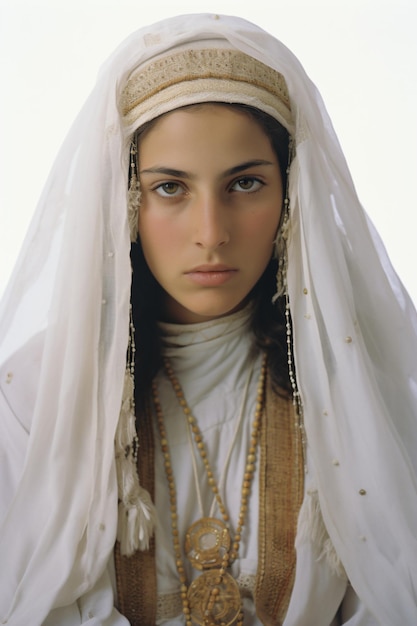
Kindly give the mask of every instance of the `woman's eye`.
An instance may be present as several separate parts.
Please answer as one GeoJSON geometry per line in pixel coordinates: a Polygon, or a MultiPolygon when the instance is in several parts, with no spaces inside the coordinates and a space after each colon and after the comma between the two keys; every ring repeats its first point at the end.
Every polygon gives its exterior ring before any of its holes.
{"type": "Polygon", "coordinates": [[[173,182],[166,182],[159,185],[154,189],[160,196],[165,197],[170,197],[179,195],[183,191],[179,183],[173,182]]]}
{"type": "Polygon", "coordinates": [[[248,192],[252,192],[256,191],[262,187],[263,183],[259,179],[251,177],[242,177],[237,180],[233,183],[231,188],[233,191],[248,192]]]}

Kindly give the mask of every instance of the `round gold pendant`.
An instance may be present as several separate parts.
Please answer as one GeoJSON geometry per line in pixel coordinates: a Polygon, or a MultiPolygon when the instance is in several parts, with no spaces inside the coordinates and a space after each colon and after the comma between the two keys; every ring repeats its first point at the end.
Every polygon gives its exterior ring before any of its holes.
{"type": "Polygon", "coordinates": [[[196,623],[202,626],[230,626],[236,623],[241,614],[241,598],[239,588],[236,582],[230,574],[226,573],[220,576],[220,570],[210,570],[200,575],[190,586],[187,594],[191,615],[191,619],[196,623]]]}
{"type": "Polygon", "coordinates": [[[222,563],[223,556],[228,553],[231,543],[230,533],[224,522],[214,518],[202,518],[196,522],[188,529],[185,539],[185,552],[193,567],[201,571],[208,568],[219,567],[222,563]]]}

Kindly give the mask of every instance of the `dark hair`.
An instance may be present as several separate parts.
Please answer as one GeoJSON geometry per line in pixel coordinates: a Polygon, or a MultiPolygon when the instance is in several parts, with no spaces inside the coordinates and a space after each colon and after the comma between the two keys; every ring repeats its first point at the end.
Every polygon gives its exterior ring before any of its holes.
{"type": "MultiPolygon", "coordinates": [[[[157,321],[161,310],[163,291],[151,272],[146,262],[139,239],[131,245],[132,281],[131,299],[133,320],[136,334],[135,399],[139,411],[143,410],[148,400],[152,380],[161,366],[162,358],[161,342],[157,325],[157,321]]],[[[252,329],[258,347],[267,354],[269,370],[274,388],[277,393],[289,393],[291,388],[288,375],[285,308],[285,302],[282,296],[273,302],[273,297],[276,291],[276,277],[278,261],[272,258],[248,297],[253,301],[252,329]]],[[[289,133],[277,120],[257,109],[243,104],[227,104],[219,103],[219,106],[226,106],[244,112],[257,122],[269,139],[279,162],[284,190],[287,184],[287,170],[289,158],[289,133]]],[[[137,133],[137,143],[154,124],[159,117],[141,127],[137,133]]]]}

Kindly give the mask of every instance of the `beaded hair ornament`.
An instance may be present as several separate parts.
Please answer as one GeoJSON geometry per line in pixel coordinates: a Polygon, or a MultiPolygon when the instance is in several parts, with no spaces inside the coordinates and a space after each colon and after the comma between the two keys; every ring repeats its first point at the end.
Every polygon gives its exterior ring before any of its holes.
{"type": "MultiPolygon", "coordinates": [[[[138,239],[138,215],[141,193],[136,164],[137,153],[136,132],[142,125],[165,113],[181,107],[204,102],[234,103],[243,104],[259,109],[277,120],[292,134],[293,126],[289,95],[284,77],[272,68],[237,50],[230,48],[225,41],[222,47],[217,40],[212,48],[207,40],[202,48],[197,44],[177,48],[175,52],[160,56],[132,72],[122,93],[120,104],[124,124],[133,137],[131,144],[128,201],[128,219],[132,243],[138,239]]],[[[115,440],[119,501],[118,538],[121,554],[129,556],[139,549],[146,550],[154,530],[155,512],[149,493],[140,486],[137,468],[137,458],[139,445],[135,425],[134,382],[135,344],[132,317],[130,321],[129,345],[122,405],[115,440]]],[[[278,261],[277,286],[277,297],[286,293],[287,242],[289,222],[288,183],[282,221],[275,243],[275,248],[278,261]]],[[[298,395],[294,381],[293,391],[297,406],[300,411],[298,395]]],[[[290,138],[290,159],[292,155],[292,142],[290,138]]]]}

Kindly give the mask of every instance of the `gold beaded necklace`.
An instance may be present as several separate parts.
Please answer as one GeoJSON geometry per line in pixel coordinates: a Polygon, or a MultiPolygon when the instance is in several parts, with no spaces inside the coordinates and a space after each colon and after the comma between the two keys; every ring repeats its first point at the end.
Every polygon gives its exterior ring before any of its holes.
{"type": "Polygon", "coordinates": [[[186,417],[205,468],[208,481],[216,500],[222,520],[212,517],[204,517],[193,523],[186,533],[184,548],[186,556],[194,567],[203,573],[187,587],[178,528],[177,495],[163,414],[155,380],[152,384],[153,397],[170,498],[171,524],[176,565],[181,585],[181,595],[183,611],[186,621],[186,626],[190,626],[194,623],[204,626],[242,626],[243,616],[239,587],[234,579],[226,570],[237,557],[249,499],[251,485],[255,469],[257,447],[265,396],[266,364],[266,356],[264,356],[258,383],[255,414],[252,426],[251,437],[243,478],[240,509],[236,531],[232,542],[229,524],[229,516],[225,508],[208,459],[202,435],[196,420],[187,404],[181,387],[173,371],[168,358],[164,360],[165,373],[170,381],[186,417]]]}

